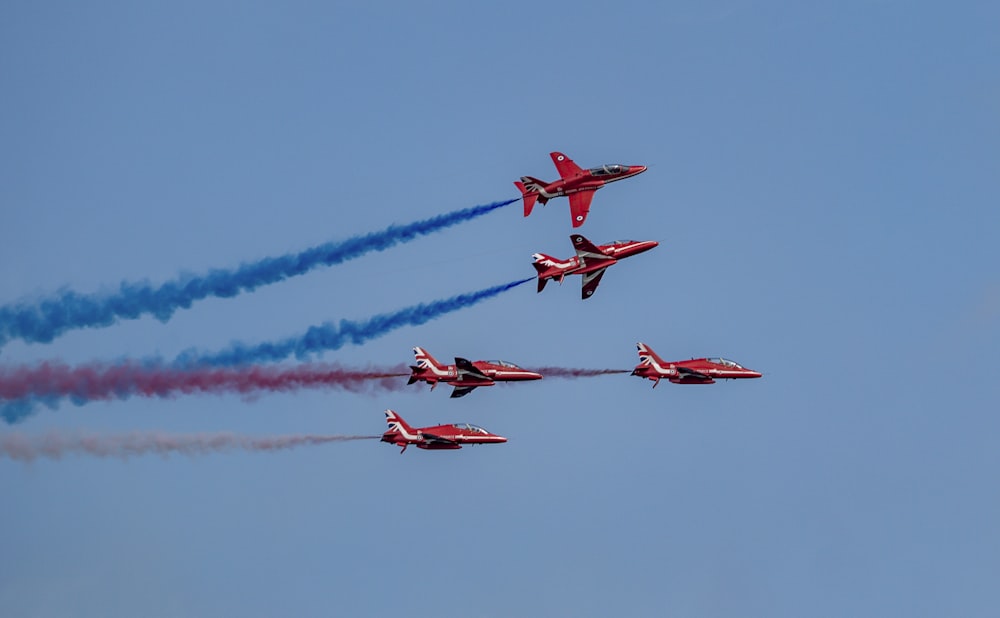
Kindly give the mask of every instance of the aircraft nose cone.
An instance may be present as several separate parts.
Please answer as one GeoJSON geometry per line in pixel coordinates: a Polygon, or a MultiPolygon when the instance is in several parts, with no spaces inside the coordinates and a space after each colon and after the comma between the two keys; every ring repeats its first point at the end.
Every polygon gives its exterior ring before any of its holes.
{"type": "Polygon", "coordinates": [[[647,166],[631,166],[630,170],[634,176],[635,175],[645,172],[648,169],[647,166]]]}
{"type": "Polygon", "coordinates": [[[660,244],[656,241],[638,241],[633,245],[627,255],[633,255],[651,250],[660,244]]]}

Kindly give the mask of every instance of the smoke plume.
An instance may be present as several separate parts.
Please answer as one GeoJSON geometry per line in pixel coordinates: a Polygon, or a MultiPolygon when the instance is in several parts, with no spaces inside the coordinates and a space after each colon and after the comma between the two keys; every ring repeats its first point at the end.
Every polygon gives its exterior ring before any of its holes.
{"type": "Polygon", "coordinates": [[[294,356],[302,360],[315,353],[339,349],[347,344],[359,345],[404,326],[420,325],[454,311],[471,306],[535,279],[528,278],[445,299],[407,307],[394,312],[376,315],[363,321],[342,320],[338,323],[331,322],[309,328],[304,334],[278,341],[251,345],[240,343],[233,344],[226,350],[216,353],[201,353],[194,349],[181,354],[173,364],[177,366],[196,366],[200,365],[227,366],[279,361],[294,356]]]}
{"type": "Polygon", "coordinates": [[[214,269],[204,275],[180,278],[155,286],[147,282],[122,282],[115,293],[82,294],[69,289],[35,302],[22,302],[0,306],[0,346],[13,339],[46,343],[72,329],[105,327],[125,319],[136,319],[145,315],[152,315],[165,323],[177,309],[188,308],[195,302],[210,297],[231,297],[292,277],[304,274],[317,267],[336,265],[374,251],[379,251],[481,216],[516,201],[511,199],[454,211],[404,225],[392,225],[382,230],[316,246],[297,253],[265,258],[230,269],[214,269]]]}
{"type": "Polygon", "coordinates": [[[0,434],[0,457],[7,457],[13,460],[29,462],[39,458],[59,459],[67,455],[82,455],[123,458],[151,454],[168,455],[172,454],[201,455],[239,450],[253,452],[286,450],[300,447],[379,438],[377,436],[333,435],[290,435],[255,437],[229,433],[175,434],[156,432],[133,433],[117,435],[85,434],[52,432],[42,435],[32,435],[17,433],[0,434]]]}

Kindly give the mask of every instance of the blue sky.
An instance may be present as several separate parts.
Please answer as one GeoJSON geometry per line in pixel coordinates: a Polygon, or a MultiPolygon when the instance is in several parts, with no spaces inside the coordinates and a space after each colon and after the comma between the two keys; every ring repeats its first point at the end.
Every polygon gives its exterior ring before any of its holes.
{"type": "MultiPolygon", "coordinates": [[[[531,284],[440,320],[321,357],[351,365],[408,363],[415,344],[439,357],[502,358],[521,364],[632,368],[640,340],[670,359],[722,354],[766,373],[762,380],[704,387],[649,384],[626,375],[499,386],[456,400],[421,387],[377,396],[315,391],[247,399],[209,396],[60,406],[0,432],[48,430],[380,434],[388,406],[415,424],[468,421],[509,437],[508,444],[433,454],[362,441],[282,453],[0,462],[0,609],[16,616],[363,615],[542,615],[993,616],[1000,603],[1000,494],[996,492],[1000,390],[990,366],[1000,335],[1000,175],[1000,12],[994,3],[798,2],[623,3],[329,3],[7,4],[0,14],[0,303],[38,298],[66,286],[86,293],[112,289],[122,280],[164,281],[516,195],[511,181],[522,175],[555,178],[548,151],[563,150],[583,166],[614,162],[649,165],[649,172],[598,193],[583,233],[597,243],[623,237],[658,240],[660,247],[611,268],[596,296],[582,303],[575,280],[537,295],[531,284]]],[[[567,202],[557,199],[525,220],[515,205],[433,236],[232,299],[205,300],[163,324],[151,318],[67,334],[47,345],[12,342],[0,349],[0,363],[107,360],[283,338],[325,321],[366,316],[530,276],[532,252],[571,255],[567,202]]]]}

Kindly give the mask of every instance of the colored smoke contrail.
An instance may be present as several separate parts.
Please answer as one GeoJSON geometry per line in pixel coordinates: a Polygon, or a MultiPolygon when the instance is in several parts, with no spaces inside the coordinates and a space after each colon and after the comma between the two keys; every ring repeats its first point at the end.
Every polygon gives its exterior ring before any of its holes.
{"type": "Polygon", "coordinates": [[[531,277],[469,293],[461,294],[446,299],[410,306],[391,313],[380,314],[361,321],[342,320],[338,323],[331,322],[309,328],[304,335],[288,338],[274,342],[251,345],[236,343],[226,350],[212,354],[189,351],[183,353],[174,361],[174,365],[184,367],[209,365],[214,366],[242,365],[260,362],[279,361],[292,356],[302,359],[313,353],[338,349],[349,343],[358,345],[404,326],[422,324],[454,311],[471,306],[535,279],[531,277]]]}
{"type": "Polygon", "coordinates": [[[174,434],[151,432],[110,435],[54,433],[33,436],[17,433],[0,435],[0,457],[7,457],[13,460],[29,462],[42,457],[56,459],[72,454],[125,458],[149,454],[167,455],[172,454],[198,455],[239,450],[255,452],[286,450],[298,447],[378,438],[378,436],[334,435],[290,435],[266,437],[256,437],[227,433],[185,434],[174,434]]]}
{"type": "Polygon", "coordinates": [[[383,230],[323,244],[297,253],[266,258],[231,269],[215,269],[202,276],[180,278],[157,286],[146,283],[121,282],[118,292],[109,294],[82,294],[68,290],[34,303],[21,302],[0,307],[0,346],[13,339],[46,343],[67,331],[80,328],[108,326],[121,319],[134,319],[151,314],[161,321],[167,321],[177,309],[190,307],[193,302],[209,297],[229,297],[308,272],[316,267],[335,265],[374,251],[381,251],[486,214],[516,201],[512,199],[458,210],[408,224],[389,226],[383,230]]]}
{"type": "Polygon", "coordinates": [[[606,375],[630,373],[630,370],[610,369],[590,369],[576,368],[554,367],[538,367],[531,370],[541,374],[545,378],[570,378],[593,377],[606,375]]]}
{"type": "MultiPolygon", "coordinates": [[[[168,366],[158,360],[123,364],[117,372],[110,365],[106,375],[73,374],[58,370],[58,365],[49,365],[47,369],[30,374],[34,368],[0,368],[0,400],[0,416],[8,423],[17,423],[31,415],[40,402],[55,409],[60,398],[80,393],[78,401],[90,393],[98,394],[97,398],[111,398],[110,394],[101,397],[100,392],[113,392],[116,397],[124,397],[139,393],[139,384],[127,381],[115,382],[142,367],[162,370],[166,373],[155,374],[144,384],[147,389],[168,389],[169,384],[156,381],[173,376],[175,386],[188,380],[181,392],[210,391],[211,387],[190,376],[211,375],[198,373],[214,366],[249,365],[256,362],[277,361],[292,355],[302,358],[312,353],[338,349],[348,343],[360,344],[406,325],[419,325],[453,311],[474,305],[534,279],[534,277],[407,308],[359,321],[342,320],[339,324],[329,323],[311,328],[302,336],[251,346],[236,344],[221,353],[206,354],[195,351],[185,352],[168,366]],[[28,381],[29,374],[39,381],[33,383],[28,381]],[[60,381],[64,376],[69,381],[60,381]]],[[[232,389],[240,383],[241,372],[215,374],[215,379],[228,385],[218,390],[232,389]]],[[[253,368],[244,368],[264,384],[269,374],[258,369],[262,373],[252,374],[253,368]]],[[[281,390],[274,381],[262,389],[281,390]]],[[[294,381],[295,373],[285,375],[288,380],[294,381]]],[[[349,389],[348,379],[341,388],[349,389]]]]}
{"type": "Polygon", "coordinates": [[[289,367],[265,367],[253,366],[233,368],[202,367],[186,369],[133,361],[123,364],[92,363],[75,367],[61,363],[45,362],[34,366],[0,367],[0,401],[39,398],[46,400],[67,396],[80,404],[94,400],[126,399],[132,396],[171,397],[179,394],[283,392],[309,388],[327,388],[357,392],[401,389],[405,384],[392,378],[409,376],[404,365],[387,368],[353,369],[334,364],[318,363],[289,367]]]}

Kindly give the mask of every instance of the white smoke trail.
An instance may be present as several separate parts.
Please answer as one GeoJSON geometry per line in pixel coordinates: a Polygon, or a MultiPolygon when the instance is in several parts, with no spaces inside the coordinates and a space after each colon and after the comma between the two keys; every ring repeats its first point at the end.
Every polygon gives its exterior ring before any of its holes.
{"type": "Polygon", "coordinates": [[[40,435],[17,433],[0,433],[0,458],[6,457],[16,461],[32,461],[38,458],[58,459],[70,454],[123,458],[151,454],[166,456],[171,454],[200,455],[237,450],[250,451],[274,451],[292,449],[297,447],[378,438],[378,436],[334,435],[288,435],[255,437],[230,433],[174,434],[159,432],[148,432],[111,435],[52,432],[40,435]]]}

